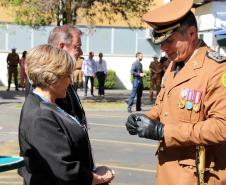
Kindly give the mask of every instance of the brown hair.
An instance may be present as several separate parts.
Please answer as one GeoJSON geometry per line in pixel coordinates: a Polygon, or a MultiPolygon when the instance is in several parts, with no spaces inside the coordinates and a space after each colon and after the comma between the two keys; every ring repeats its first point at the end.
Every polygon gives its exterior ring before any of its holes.
{"type": "Polygon", "coordinates": [[[137,52],[135,56],[138,57],[138,55],[143,54],[141,52],[137,52]]]}
{"type": "Polygon", "coordinates": [[[67,52],[62,49],[57,48],[47,44],[43,45],[40,45],[36,47],[35,47],[28,52],[26,59],[26,64],[25,68],[28,78],[34,86],[45,87],[56,83],[61,78],[71,74],[73,72],[75,64],[74,60],[71,57],[67,52]]]}

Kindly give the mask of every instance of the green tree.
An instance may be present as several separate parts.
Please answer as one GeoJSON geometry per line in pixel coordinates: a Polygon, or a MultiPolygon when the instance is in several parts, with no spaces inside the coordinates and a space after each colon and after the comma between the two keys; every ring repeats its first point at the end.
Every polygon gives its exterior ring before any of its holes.
{"type": "MultiPolygon", "coordinates": [[[[7,7],[11,7],[15,10],[16,16],[15,22],[21,24],[27,24],[33,26],[49,25],[51,23],[57,22],[58,26],[64,19],[64,23],[71,23],[76,24],[79,16],[87,19],[87,22],[91,24],[95,24],[96,15],[101,12],[101,15],[98,19],[100,22],[106,19],[111,23],[115,21],[115,15],[120,16],[122,19],[127,21],[131,17],[141,17],[142,14],[147,11],[152,4],[152,0],[146,1],[148,0],[0,0],[0,5],[7,7]]],[[[141,25],[137,25],[138,28],[141,25]]]]}

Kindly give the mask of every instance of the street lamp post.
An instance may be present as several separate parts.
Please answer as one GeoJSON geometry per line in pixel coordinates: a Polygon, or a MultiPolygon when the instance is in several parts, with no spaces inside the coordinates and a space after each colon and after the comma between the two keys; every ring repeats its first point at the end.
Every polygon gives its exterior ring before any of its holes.
{"type": "Polygon", "coordinates": [[[59,0],[59,12],[58,17],[59,15],[58,19],[59,17],[59,24],[61,27],[64,23],[63,19],[64,21],[64,4],[63,0],[59,0]]]}

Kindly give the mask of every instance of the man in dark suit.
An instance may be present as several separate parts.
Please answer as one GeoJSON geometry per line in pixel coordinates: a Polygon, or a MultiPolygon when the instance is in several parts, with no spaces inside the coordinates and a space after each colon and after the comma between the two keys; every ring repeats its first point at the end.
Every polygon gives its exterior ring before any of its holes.
{"type": "MultiPolygon", "coordinates": [[[[81,31],[74,27],[75,26],[67,25],[62,25],[64,26],[59,26],[54,28],[51,32],[48,39],[48,43],[56,47],[63,49],[68,52],[73,59],[76,60],[80,57],[83,53],[81,49],[81,31]]],[[[68,88],[67,94],[66,98],[62,99],[58,99],[56,102],[60,107],[68,113],[73,116],[76,116],[80,121],[80,123],[86,125],[87,123],[85,113],[75,88],[72,84],[68,88]]]]}
{"type": "MultiPolygon", "coordinates": [[[[69,25],[65,25],[61,26],[58,26],[53,29],[50,33],[48,40],[48,44],[52,45],[59,48],[63,49],[68,52],[73,59],[76,60],[80,57],[83,53],[81,49],[81,32],[76,27],[69,25]]],[[[78,118],[81,124],[87,125],[86,116],[78,95],[74,86],[73,85],[69,85],[66,97],[61,99],[57,99],[56,102],[61,108],[69,114],[73,116],[78,118]]],[[[31,86],[29,83],[26,86],[25,95],[27,98],[27,96],[32,90],[31,86]]]]}

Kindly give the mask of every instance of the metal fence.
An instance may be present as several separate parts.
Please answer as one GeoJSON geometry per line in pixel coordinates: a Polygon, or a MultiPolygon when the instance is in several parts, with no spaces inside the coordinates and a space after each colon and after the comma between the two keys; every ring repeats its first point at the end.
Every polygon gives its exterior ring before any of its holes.
{"type": "MultiPolygon", "coordinates": [[[[159,52],[159,47],[153,44],[146,38],[145,33],[145,29],[135,29],[116,27],[92,27],[78,26],[84,34],[82,36],[82,48],[85,55],[90,51],[98,52],[102,52],[106,55],[113,56],[133,56],[137,51],[141,51],[144,55],[151,56],[159,52]]],[[[24,26],[11,24],[0,24],[0,52],[7,52],[13,48],[17,48],[18,52],[23,52],[21,51],[28,50],[37,45],[47,43],[47,39],[50,31],[52,30],[54,26],[50,26],[40,27],[36,29],[28,26],[24,26]]]]}

